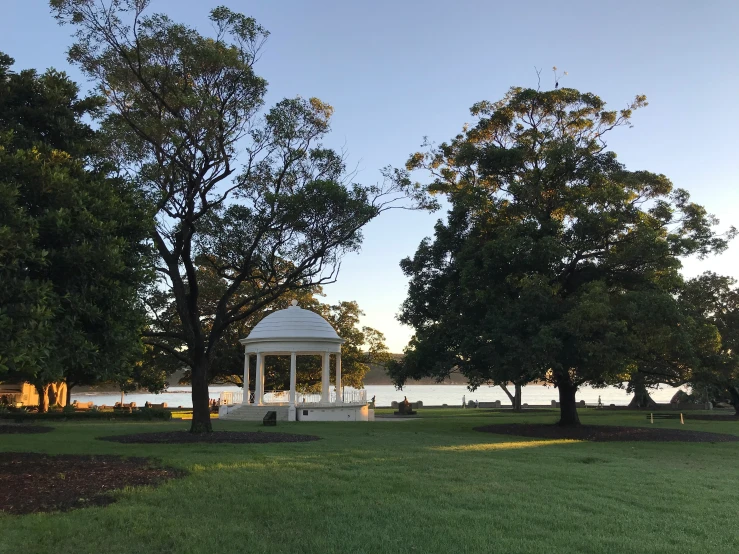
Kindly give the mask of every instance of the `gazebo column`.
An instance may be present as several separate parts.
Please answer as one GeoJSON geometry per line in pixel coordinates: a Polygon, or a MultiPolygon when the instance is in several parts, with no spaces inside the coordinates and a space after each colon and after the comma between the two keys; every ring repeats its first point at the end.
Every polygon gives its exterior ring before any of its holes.
{"type": "Polygon", "coordinates": [[[297,354],[294,352],[291,353],[290,376],[290,395],[289,399],[290,405],[295,406],[296,402],[296,360],[297,354]]]}
{"type": "Polygon", "coordinates": [[[243,383],[243,397],[242,404],[250,404],[249,381],[249,370],[250,354],[246,351],[245,356],[244,372],[243,383]]]}
{"type": "Polygon", "coordinates": [[[260,406],[263,405],[264,389],[264,355],[260,352],[256,352],[256,370],[255,393],[255,401],[254,403],[260,406]]]}
{"type": "Polygon", "coordinates": [[[335,386],[336,388],[336,403],[338,404],[343,403],[342,384],[341,382],[342,378],[341,353],[340,351],[335,354],[336,364],[335,386]]]}
{"type": "Polygon", "coordinates": [[[326,403],[330,402],[330,352],[323,352],[323,367],[321,385],[321,402],[326,403]]]}

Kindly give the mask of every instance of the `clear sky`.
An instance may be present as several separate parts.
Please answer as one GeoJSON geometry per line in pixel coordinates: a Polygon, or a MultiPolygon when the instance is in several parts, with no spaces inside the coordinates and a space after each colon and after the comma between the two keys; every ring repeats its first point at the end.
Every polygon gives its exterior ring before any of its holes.
{"type": "MultiPolygon", "coordinates": [[[[646,94],[651,105],[635,114],[633,129],[620,129],[608,143],[630,169],[644,169],[665,174],[721,219],[722,227],[739,224],[739,139],[739,2],[735,0],[676,0],[522,1],[517,2],[416,0],[279,0],[243,1],[226,0],[152,0],[152,9],[208,32],[207,12],[221,3],[255,18],[272,33],[257,69],[270,83],[268,104],[287,96],[316,96],[334,106],[333,130],[328,145],[347,149],[350,166],[359,165],[358,181],[368,183],[380,181],[379,169],[389,164],[400,167],[426,136],[437,143],[450,138],[470,119],[468,109],[475,101],[499,99],[510,86],[536,86],[534,67],[543,68],[543,87],[552,85],[551,66],[570,73],[560,84],[599,94],[613,108],[620,108],[636,94],[646,94]]],[[[394,320],[408,285],[397,263],[414,252],[421,238],[432,234],[434,221],[445,214],[398,212],[385,214],[367,227],[362,252],[345,258],[338,282],[326,288],[327,301],[356,300],[367,315],[363,322],[385,332],[391,351],[401,351],[412,332],[394,320]]],[[[7,0],[0,19],[0,49],[16,59],[16,69],[57,67],[80,81],[80,73],[65,61],[70,29],[56,25],[44,0],[7,0]]],[[[739,278],[739,244],[718,258],[685,262],[686,276],[712,270],[739,278]]]]}

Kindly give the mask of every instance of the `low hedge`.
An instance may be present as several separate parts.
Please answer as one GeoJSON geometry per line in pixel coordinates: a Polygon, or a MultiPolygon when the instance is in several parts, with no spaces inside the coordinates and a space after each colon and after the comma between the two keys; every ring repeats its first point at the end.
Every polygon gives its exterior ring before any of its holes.
{"type": "Polygon", "coordinates": [[[76,421],[99,420],[120,420],[137,421],[168,420],[172,420],[172,412],[166,410],[145,408],[141,408],[129,413],[112,411],[99,411],[95,410],[75,412],[62,411],[54,412],[39,413],[19,412],[21,411],[0,413],[0,419],[13,420],[18,422],[39,421],[76,421]]]}

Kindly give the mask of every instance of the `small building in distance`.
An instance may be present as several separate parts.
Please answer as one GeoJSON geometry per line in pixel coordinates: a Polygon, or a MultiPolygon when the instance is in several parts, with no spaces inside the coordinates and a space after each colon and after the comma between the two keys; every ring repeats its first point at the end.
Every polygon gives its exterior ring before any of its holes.
{"type": "Polygon", "coordinates": [[[29,383],[0,383],[0,405],[7,405],[19,407],[22,406],[37,406],[39,403],[39,396],[35,387],[29,383]]]}

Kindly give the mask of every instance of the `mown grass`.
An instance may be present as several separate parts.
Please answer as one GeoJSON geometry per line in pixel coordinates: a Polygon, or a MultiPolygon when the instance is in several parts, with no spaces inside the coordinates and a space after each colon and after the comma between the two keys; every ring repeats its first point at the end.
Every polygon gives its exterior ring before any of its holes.
{"type": "MultiPolygon", "coordinates": [[[[187,422],[153,423],[55,423],[56,431],[42,435],[12,435],[1,437],[0,450],[22,450],[53,453],[99,453],[157,457],[163,463],[191,470],[189,476],[154,489],[142,488],[118,492],[119,501],[111,506],[60,513],[0,517],[0,553],[187,553],[238,552],[273,553],[416,552],[643,552],[647,553],[732,552],[739,550],[738,511],[735,495],[739,488],[738,443],[594,443],[524,439],[473,432],[472,427],[497,422],[554,422],[556,413],[517,414],[449,410],[421,412],[419,419],[370,423],[281,423],[276,430],[320,435],[324,440],[310,443],[244,445],[129,445],[94,440],[101,435],[186,428],[187,422]]],[[[584,423],[648,426],[642,413],[584,411],[584,423]]],[[[739,423],[687,420],[684,428],[739,434],[739,423]]],[[[213,421],[216,429],[255,430],[264,428],[254,424],[213,421]]],[[[678,420],[660,420],[654,426],[681,427],[678,420]]]]}

